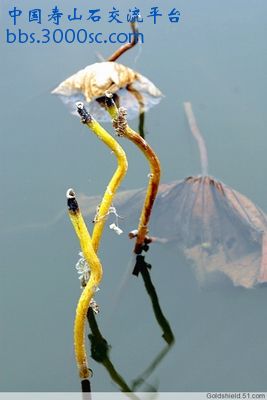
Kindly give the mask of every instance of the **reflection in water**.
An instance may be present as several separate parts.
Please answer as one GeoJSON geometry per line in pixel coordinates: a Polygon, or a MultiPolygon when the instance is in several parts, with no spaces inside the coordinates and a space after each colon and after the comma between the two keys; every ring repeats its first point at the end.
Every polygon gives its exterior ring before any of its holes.
{"type": "Polygon", "coordinates": [[[88,322],[92,333],[88,335],[89,339],[91,343],[91,357],[97,362],[101,363],[105,367],[113,381],[120,387],[121,391],[126,392],[131,392],[131,389],[121,375],[117,371],[111,361],[109,356],[110,346],[107,341],[102,335],[97,324],[93,310],[89,308],[87,315],[88,322]]]}
{"type": "MultiPolygon", "coordinates": [[[[91,355],[94,360],[102,364],[108,372],[111,378],[120,388],[122,392],[135,392],[141,385],[148,384],[146,381],[159,364],[169,351],[175,341],[173,333],[170,326],[161,309],[156,291],[151,279],[149,269],[151,269],[151,265],[146,262],[144,256],[140,255],[136,257],[136,263],[134,269],[134,273],[137,277],[140,272],[143,279],[146,290],[151,300],[154,314],[157,321],[163,332],[162,337],[167,344],[153,360],[147,368],[137,377],[129,385],[116,369],[110,359],[109,352],[111,348],[106,339],[102,335],[98,326],[94,313],[90,307],[87,314],[88,322],[92,333],[88,336],[91,343],[91,355]]],[[[156,388],[149,386],[149,392],[155,392],[156,388]]]]}
{"type": "Polygon", "coordinates": [[[132,386],[135,391],[152,373],[158,365],[167,354],[174,343],[175,339],[169,323],[165,317],[161,309],[156,291],[151,279],[149,271],[152,267],[150,264],[146,263],[144,256],[138,255],[136,258],[136,263],[133,272],[137,277],[140,272],[144,282],[145,288],[151,300],[152,305],[154,314],[157,321],[163,332],[162,336],[166,343],[166,345],[155,358],[147,368],[147,369],[140,374],[133,382],[132,386]]]}
{"type": "Polygon", "coordinates": [[[132,274],[138,276],[140,272],[145,285],[145,288],[151,300],[153,308],[153,311],[158,323],[163,330],[163,334],[162,336],[168,345],[172,345],[174,341],[174,337],[170,326],[161,309],[156,291],[151,279],[149,271],[152,267],[151,264],[146,263],[145,256],[139,255],[136,258],[136,263],[132,274]]]}

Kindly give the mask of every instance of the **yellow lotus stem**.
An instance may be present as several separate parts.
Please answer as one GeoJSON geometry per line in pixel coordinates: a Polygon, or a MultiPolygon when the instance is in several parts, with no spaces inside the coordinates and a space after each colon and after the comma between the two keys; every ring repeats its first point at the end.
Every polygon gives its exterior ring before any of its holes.
{"type": "Polygon", "coordinates": [[[88,282],[81,295],[77,306],[74,327],[74,345],[76,360],[80,377],[82,380],[90,378],[90,371],[88,367],[88,363],[86,354],[85,339],[85,333],[87,312],[92,298],[102,278],[102,265],[92,245],[91,238],[79,208],[74,191],[70,188],[67,192],[68,212],[72,223],[79,240],[84,257],[90,267],[90,277],[88,282]]]}
{"type": "Polygon", "coordinates": [[[149,181],[145,200],[139,222],[138,231],[134,251],[136,254],[140,254],[148,231],[148,224],[153,206],[157,193],[160,180],[161,169],[160,166],[160,161],[155,153],[149,145],[139,134],[129,127],[126,117],[127,113],[126,109],[121,106],[118,110],[117,108],[111,94],[107,93],[106,96],[106,103],[107,109],[112,119],[114,128],[119,136],[125,137],[132,141],[142,152],[145,156],[149,164],[150,170],[149,181]]]}
{"type": "Polygon", "coordinates": [[[85,259],[90,267],[90,277],[88,282],[81,295],[77,306],[74,327],[74,344],[76,360],[79,371],[80,378],[84,380],[90,377],[90,371],[88,367],[88,363],[86,354],[85,339],[85,332],[87,312],[92,298],[102,278],[102,266],[96,254],[97,252],[107,216],[114,196],[119,185],[126,174],[128,165],[125,153],[121,147],[112,136],[107,133],[88,113],[85,109],[82,103],[77,103],[77,109],[82,118],[82,122],[88,126],[115,154],[118,160],[118,166],[111,180],[108,185],[102,201],[98,211],[97,218],[94,228],[92,238],[91,238],[84,221],[81,213],[73,190],[69,189],[67,193],[69,214],[72,223],[79,240],[82,252],[85,259]]]}
{"type": "Polygon", "coordinates": [[[92,244],[95,251],[97,253],[108,213],[112,203],[115,194],[121,182],[126,174],[128,168],[128,164],[125,152],[116,140],[95,120],[91,117],[84,107],[83,103],[77,103],[77,111],[81,117],[82,123],[86,124],[98,138],[104,142],[114,153],[117,159],[118,165],[116,170],[112,178],[109,183],[105,192],[97,214],[97,218],[94,227],[92,235],[92,244]]]}

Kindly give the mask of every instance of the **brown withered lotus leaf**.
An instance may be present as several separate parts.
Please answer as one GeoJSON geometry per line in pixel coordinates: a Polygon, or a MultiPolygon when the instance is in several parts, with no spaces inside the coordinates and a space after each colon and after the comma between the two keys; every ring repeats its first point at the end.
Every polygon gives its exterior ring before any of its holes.
{"type": "Polygon", "coordinates": [[[163,94],[160,91],[152,82],[142,75],[123,65],[115,62],[100,62],[88,66],[74,74],[62,82],[52,92],[60,97],[65,104],[69,107],[72,113],[76,115],[76,111],[75,102],[82,101],[94,117],[100,121],[106,121],[110,119],[105,111],[102,97],[104,96],[106,91],[116,94],[117,105],[121,104],[128,109],[129,118],[134,118],[141,112],[145,112],[152,106],[159,103],[163,94]]]}
{"type": "Polygon", "coordinates": [[[250,200],[245,196],[214,178],[207,176],[189,177],[175,185],[171,190],[159,196],[154,212],[151,225],[151,231],[156,235],[160,233],[176,243],[183,249],[186,256],[193,260],[199,275],[204,278],[211,272],[223,273],[233,281],[234,285],[248,287],[252,287],[256,284],[267,281],[267,256],[266,252],[267,246],[267,219],[265,214],[250,200]]]}
{"type": "MultiPolygon", "coordinates": [[[[249,288],[253,287],[258,283],[267,282],[267,218],[263,211],[255,205],[252,201],[242,194],[221,182],[209,176],[187,177],[183,180],[160,185],[158,195],[155,201],[150,227],[151,234],[161,239],[167,239],[169,243],[180,248],[189,259],[193,261],[199,277],[204,279],[213,273],[226,275],[232,281],[234,285],[249,288]]],[[[119,214],[137,225],[140,208],[144,200],[146,189],[119,192],[114,203],[119,214]]],[[[84,211],[90,202],[89,198],[84,197],[82,202],[84,211]]]]}

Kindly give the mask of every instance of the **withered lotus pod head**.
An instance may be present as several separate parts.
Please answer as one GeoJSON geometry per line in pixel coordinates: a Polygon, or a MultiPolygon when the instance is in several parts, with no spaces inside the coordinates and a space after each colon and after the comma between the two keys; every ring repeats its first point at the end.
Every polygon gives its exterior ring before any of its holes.
{"type": "Polygon", "coordinates": [[[108,121],[109,117],[104,105],[104,96],[107,91],[113,93],[118,106],[122,105],[128,109],[128,118],[131,119],[139,115],[140,112],[145,112],[153,106],[159,103],[162,97],[162,93],[149,79],[129,68],[121,64],[114,62],[100,62],[88,66],[69,77],[57,86],[52,92],[60,97],[74,115],[77,115],[75,104],[79,101],[82,101],[88,109],[89,113],[93,115],[98,121],[108,121]]]}

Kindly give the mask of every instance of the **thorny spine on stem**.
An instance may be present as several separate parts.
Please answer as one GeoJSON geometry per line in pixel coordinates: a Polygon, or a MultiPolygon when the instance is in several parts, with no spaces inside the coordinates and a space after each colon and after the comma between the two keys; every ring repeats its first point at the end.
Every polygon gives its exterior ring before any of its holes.
{"type": "Polygon", "coordinates": [[[113,122],[113,126],[118,136],[123,136],[125,135],[125,131],[127,127],[128,123],[127,122],[127,111],[124,107],[120,107],[118,110],[118,114],[116,118],[114,118],[113,122]]]}

